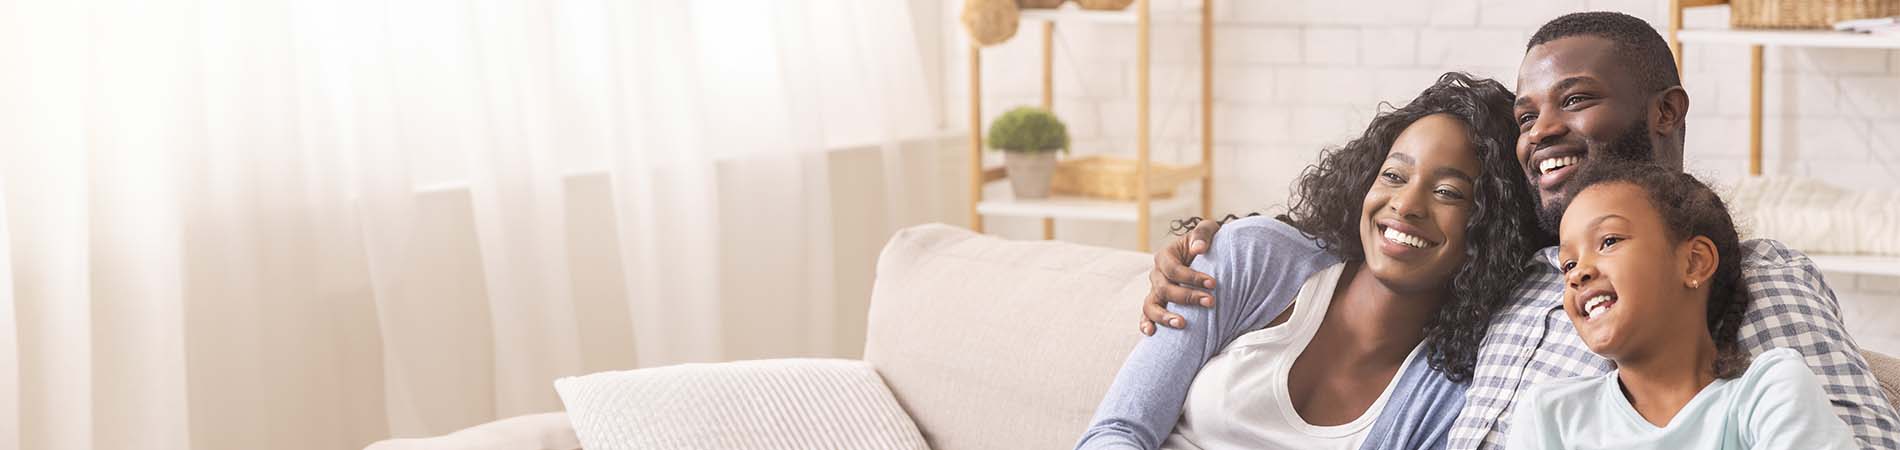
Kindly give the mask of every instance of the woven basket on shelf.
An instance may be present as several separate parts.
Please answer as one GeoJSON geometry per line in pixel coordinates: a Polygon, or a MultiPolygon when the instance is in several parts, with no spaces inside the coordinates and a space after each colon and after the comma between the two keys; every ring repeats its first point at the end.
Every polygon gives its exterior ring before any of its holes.
{"type": "Polygon", "coordinates": [[[1836,22],[1849,20],[1895,16],[1900,14],[1900,0],[1731,0],[1731,25],[1736,28],[1828,29],[1836,22]]]}
{"type": "MultiPolygon", "coordinates": [[[[1072,195],[1131,201],[1137,199],[1137,160],[1093,155],[1064,160],[1057,167],[1052,180],[1051,189],[1055,194],[1072,195]]],[[[1151,163],[1149,188],[1152,198],[1169,198],[1181,183],[1196,179],[1201,175],[1197,167],[1151,163]]]]}
{"type": "Polygon", "coordinates": [[[1133,0],[1075,0],[1082,9],[1097,10],[1121,10],[1126,8],[1133,3],[1133,0]]]}

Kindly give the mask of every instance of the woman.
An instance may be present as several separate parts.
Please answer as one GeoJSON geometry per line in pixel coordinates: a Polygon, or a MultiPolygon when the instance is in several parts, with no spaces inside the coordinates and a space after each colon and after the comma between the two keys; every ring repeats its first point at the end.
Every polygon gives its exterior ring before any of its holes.
{"type": "Polygon", "coordinates": [[[1817,378],[1792,347],[1766,351],[1750,362],[1737,336],[1748,299],[1736,291],[1741,279],[1741,245],[1725,205],[1713,191],[1690,175],[1652,165],[1591,165],[1572,185],[1571,203],[1561,220],[1558,260],[1565,277],[1563,308],[1590,350],[1616,363],[1617,369],[1607,374],[1549,381],[1530,388],[1516,407],[1506,448],[1849,449],[1858,447],[1847,425],[1835,414],[1817,378]]]}
{"type": "Polygon", "coordinates": [[[1417,407],[1424,402],[1462,401],[1462,393],[1429,393],[1393,387],[1417,376],[1442,376],[1461,381],[1469,378],[1486,320],[1520,276],[1521,255],[1542,244],[1512,151],[1517,132],[1510,116],[1511,94],[1498,83],[1449,72],[1405,106],[1376,116],[1361,137],[1326,153],[1300,177],[1289,213],[1272,220],[1262,217],[1238,220],[1222,228],[1212,247],[1192,267],[1223,282],[1213,289],[1216,307],[1176,310],[1189,319],[1186,330],[1165,329],[1142,341],[1129,356],[1077,448],[1359,448],[1372,434],[1383,433],[1374,443],[1404,447],[1430,445],[1443,437],[1457,406],[1417,407]]]}

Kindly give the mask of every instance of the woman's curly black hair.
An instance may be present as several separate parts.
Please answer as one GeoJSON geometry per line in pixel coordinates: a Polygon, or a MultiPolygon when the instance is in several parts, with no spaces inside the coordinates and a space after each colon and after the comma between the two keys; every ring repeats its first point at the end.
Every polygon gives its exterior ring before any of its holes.
{"type": "Polygon", "coordinates": [[[1717,250],[1717,265],[1709,282],[1710,290],[1707,306],[1706,325],[1718,350],[1713,370],[1719,378],[1735,378],[1749,366],[1750,356],[1741,347],[1738,334],[1748,306],[1748,297],[1740,291],[1741,257],[1739,234],[1725,203],[1711,188],[1693,176],[1683,172],[1640,162],[1605,161],[1587,166],[1567,188],[1567,198],[1575,199],[1577,194],[1593,186],[1611,183],[1626,183],[1644,191],[1649,204],[1658,212],[1673,242],[1681,242],[1699,235],[1708,238],[1717,250]]]}
{"type": "MultiPolygon", "coordinates": [[[[1478,79],[1461,72],[1446,73],[1405,106],[1388,109],[1375,116],[1362,135],[1340,147],[1323,150],[1317,163],[1308,166],[1296,181],[1287,213],[1276,217],[1319,241],[1331,253],[1348,262],[1365,260],[1359,232],[1364,200],[1399,134],[1420,118],[1446,113],[1465,125],[1482,171],[1475,180],[1474,211],[1466,227],[1466,260],[1453,277],[1450,299],[1424,327],[1429,364],[1457,383],[1469,380],[1490,319],[1516,287],[1526,267],[1524,259],[1536,249],[1555,242],[1537,227],[1535,216],[1536,204],[1514,154],[1518,130],[1510,115],[1514,96],[1496,80],[1478,79]]],[[[1175,224],[1177,230],[1193,228],[1196,218],[1175,224]]]]}

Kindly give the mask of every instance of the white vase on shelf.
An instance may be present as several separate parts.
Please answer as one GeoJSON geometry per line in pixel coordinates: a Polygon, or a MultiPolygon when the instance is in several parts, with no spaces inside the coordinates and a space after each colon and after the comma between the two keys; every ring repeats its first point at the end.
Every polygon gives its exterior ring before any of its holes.
{"type": "Polygon", "coordinates": [[[1006,151],[1004,157],[1005,166],[1014,196],[1018,198],[1045,198],[1049,196],[1051,183],[1057,160],[1057,152],[1051,151],[1023,152],[1006,151]]]}

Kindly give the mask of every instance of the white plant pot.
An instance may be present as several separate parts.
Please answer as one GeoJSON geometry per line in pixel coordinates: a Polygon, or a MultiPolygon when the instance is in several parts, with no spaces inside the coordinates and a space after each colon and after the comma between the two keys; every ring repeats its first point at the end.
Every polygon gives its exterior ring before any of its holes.
{"type": "Polygon", "coordinates": [[[1018,198],[1045,198],[1049,196],[1051,182],[1057,159],[1055,151],[1033,152],[1005,152],[1005,166],[1014,196],[1018,198]]]}

